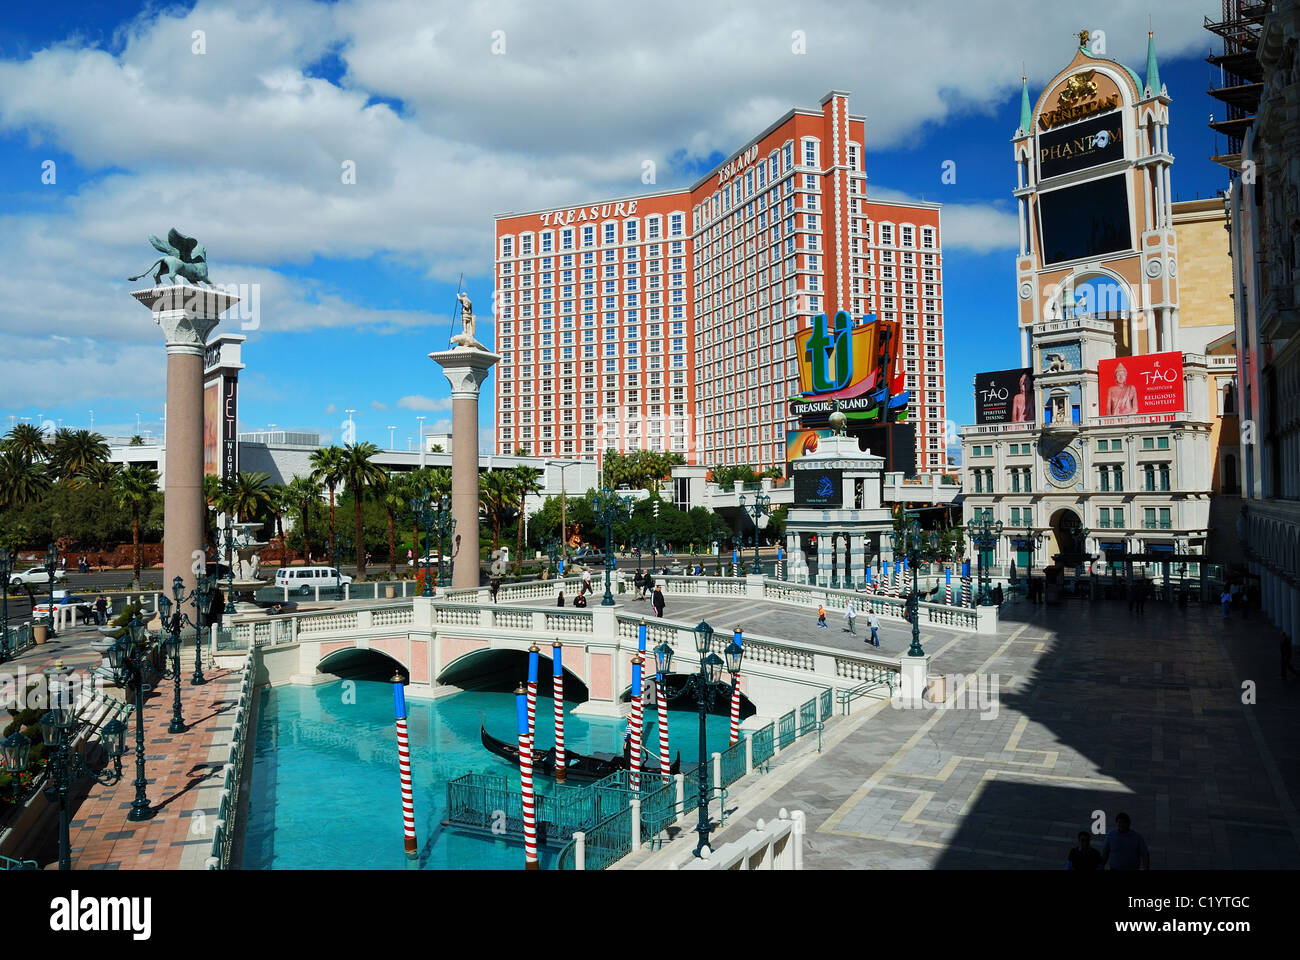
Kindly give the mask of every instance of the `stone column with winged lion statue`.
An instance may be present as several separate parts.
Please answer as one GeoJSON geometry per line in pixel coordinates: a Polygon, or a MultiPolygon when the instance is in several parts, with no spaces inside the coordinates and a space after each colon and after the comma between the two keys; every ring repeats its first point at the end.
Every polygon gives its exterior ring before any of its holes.
{"type": "Polygon", "coordinates": [[[154,286],[130,292],[137,301],[151,310],[154,320],[163,332],[167,358],[167,422],[164,470],[164,590],[169,591],[174,577],[181,576],[188,590],[195,588],[197,575],[204,572],[204,520],[206,505],[203,489],[204,456],[203,379],[205,345],[221,314],[240,299],[209,284],[206,251],[202,245],[172,228],[165,242],[150,234],[148,240],[163,256],[132,281],[152,274],[154,286]]]}
{"type": "Polygon", "coordinates": [[[479,539],[478,454],[479,391],[490,370],[500,359],[475,338],[476,322],[469,296],[463,291],[457,294],[457,308],[462,327],[461,332],[451,337],[451,349],[429,353],[429,357],[440,365],[451,386],[452,402],[452,512],[456,522],[452,548],[452,588],[477,588],[480,584],[479,539]]]}

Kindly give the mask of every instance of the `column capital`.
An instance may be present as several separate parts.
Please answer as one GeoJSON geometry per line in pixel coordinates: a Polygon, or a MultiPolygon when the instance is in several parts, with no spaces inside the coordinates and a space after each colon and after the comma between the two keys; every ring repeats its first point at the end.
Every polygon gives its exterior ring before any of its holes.
{"type": "Polygon", "coordinates": [[[220,314],[239,302],[239,297],[218,289],[181,284],[132,291],[131,295],[139,302],[150,309],[163,332],[168,353],[203,355],[208,337],[219,322],[220,314]]]}
{"type": "Polygon", "coordinates": [[[454,348],[449,350],[432,352],[427,356],[440,365],[449,382],[453,399],[459,397],[468,397],[477,398],[482,384],[493,366],[500,360],[500,356],[481,350],[462,348],[454,348]]]}

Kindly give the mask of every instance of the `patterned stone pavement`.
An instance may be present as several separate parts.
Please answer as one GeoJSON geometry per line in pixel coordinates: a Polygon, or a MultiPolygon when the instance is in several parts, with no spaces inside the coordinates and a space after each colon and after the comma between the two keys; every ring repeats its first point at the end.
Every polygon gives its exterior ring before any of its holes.
{"type": "Polygon", "coordinates": [[[1023,867],[1060,869],[1076,832],[1126,810],[1150,845],[1152,868],[1290,868],[1300,863],[1300,822],[1294,802],[1300,788],[1300,681],[1279,679],[1278,632],[1255,617],[1224,620],[1215,606],[1180,608],[1150,603],[1142,617],[1128,612],[1125,604],[1073,602],[1059,607],[1007,606],[1000,635],[925,639],[932,674],[945,674],[958,701],[952,709],[901,709],[887,703],[858,702],[853,716],[828,728],[824,753],[778,766],[744,800],[740,814],[717,839],[719,844],[784,807],[806,811],[810,829],[805,863],[810,869],[1023,867]]]}
{"type": "MultiPolygon", "coordinates": [[[[204,669],[209,682],[197,687],[188,685],[193,663],[191,645],[182,661],[182,711],[189,729],[177,735],[167,733],[172,711],[173,684],[169,678],[160,682],[158,689],[148,695],[144,712],[147,792],[155,816],[138,824],[126,820],[135,792],[134,716],[128,719],[128,754],[123,759],[123,779],[111,786],[92,784],[73,794],[70,830],[73,869],[201,869],[210,853],[220,794],[220,773],[226,760],[242,674],[226,670],[204,669]]],[[[7,674],[33,676],[60,659],[68,668],[85,669],[99,665],[101,657],[89,649],[89,641],[99,637],[93,627],[66,631],[58,639],[32,649],[0,668],[7,674]]],[[[57,820],[52,816],[48,833],[35,857],[43,865],[57,868],[57,820]]],[[[121,696],[113,687],[104,692],[121,696]]]]}

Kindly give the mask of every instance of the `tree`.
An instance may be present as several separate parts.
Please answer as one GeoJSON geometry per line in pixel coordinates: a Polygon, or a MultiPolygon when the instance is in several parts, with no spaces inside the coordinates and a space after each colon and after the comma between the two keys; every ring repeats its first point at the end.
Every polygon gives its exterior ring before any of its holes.
{"type": "Polygon", "coordinates": [[[311,475],[307,476],[295,476],[284,489],[284,495],[291,510],[296,510],[301,529],[304,554],[309,563],[311,558],[310,541],[310,509],[319,502],[322,494],[320,483],[311,475]]]}
{"type": "Polygon", "coordinates": [[[430,448],[430,452],[435,453],[443,453],[444,451],[443,445],[439,444],[433,444],[430,448]]]}
{"type": "Polygon", "coordinates": [[[750,464],[726,465],[712,467],[710,471],[712,481],[725,489],[729,489],[738,480],[744,483],[752,483],[760,480],[759,476],[750,464]]]}
{"type": "Polygon", "coordinates": [[[255,520],[257,516],[269,506],[270,489],[269,485],[270,475],[263,472],[239,472],[226,487],[223,498],[225,512],[233,515],[236,522],[255,520]]]}
{"type": "Polygon", "coordinates": [[[67,481],[78,477],[91,466],[108,462],[110,449],[103,435],[87,430],[72,430],[64,428],[58,431],[48,451],[51,470],[61,479],[67,481]]]}
{"type": "Polygon", "coordinates": [[[29,459],[20,447],[15,446],[0,452],[0,507],[29,504],[39,501],[51,486],[47,468],[44,464],[29,459]]]}
{"type": "Polygon", "coordinates": [[[479,476],[479,498],[480,506],[492,527],[492,547],[494,551],[499,548],[501,531],[515,504],[516,491],[511,471],[489,471],[479,476]]]}
{"type": "Polygon", "coordinates": [[[517,488],[518,504],[518,532],[516,566],[516,571],[522,571],[524,548],[524,535],[527,498],[530,493],[540,493],[542,488],[539,482],[537,471],[533,468],[520,465],[511,470],[517,488]]]}
{"type": "Polygon", "coordinates": [[[85,486],[92,485],[97,489],[101,490],[111,485],[120,467],[117,463],[110,462],[96,462],[88,465],[81,470],[74,482],[74,486],[85,486]]]}
{"type": "Polygon", "coordinates": [[[144,441],[142,436],[138,435],[133,435],[130,440],[128,446],[144,446],[144,441]]]}
{"type": "Polygon", "coordinates": [[[119,508],[129,508],[131,515],[133,554],[133,589],[139,590],[142,559],[140,544],[140,517],[142,510],[147,508],[157,491],[158,473],[152,467],[142,464],[132,464],[119,471],[114,480],[114,500],[119,508]]]}
{"type": "Polygon", "coordinates": [[[8,434],[0,442],[0,452],[19,454],[28,464],[44,461],[48,458],[48,450],[43,432],[34,424],[18,423],[13,426],[8,434]]]}
{"type": "Polygon", "coordinates": [[[309,460],[313,469],[312,479],[328,488],[329,500],[330,543],[335,542],[335,492],[343,478],[343,450],[335,445],[313,451],[309,460]]]}
{"type": "Polygon", "coordinates": [[[395,518],[397,513],[407,508],[412,495],[408,480],[404,475],[395,472],[385,474],[384,480],[376,488],[386,512],[390,576],[396,577],[396,569],[397,555],[395,539],[395,518]]]}
{"type": "Polygon", "coordinates": [[[267,506],[272,516],[275,527],[275,533],[281,544],[281,562],[285,562],[285,553],[287,546],[283,526],[283,516],[293,507],[289,496],[288,489],[285,485],[275,484],[270,486],[267,492],[267,506]]]}
{"type": "Polygon", "coordinates": [[[378,446],[369,442],[345,445],[341,470],[342,476],[353,497],[354,509],[356,562],[358,579],[364,578],[366,569],[363,505],[366,486],[379,486],[387,478],[383,468],[373,462],[373,457],[381,452],[378,446]]]}

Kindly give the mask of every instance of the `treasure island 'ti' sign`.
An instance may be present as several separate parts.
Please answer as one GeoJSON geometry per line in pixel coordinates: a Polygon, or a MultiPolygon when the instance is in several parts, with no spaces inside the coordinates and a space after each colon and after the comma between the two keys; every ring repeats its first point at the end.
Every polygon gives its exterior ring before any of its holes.
{"type": "Polygon", "coordinates": [[[800,391],[803,398],[822,400],[854,398],[873,389],[881,367],[891,368],[896,347],[888,329],[872,314],[866,314],[856,326],[847,312],[838,311],[829,325],[826,313],[813,316],[811,326],[795,332],[795,350],[798,364],[800,391]]]}

